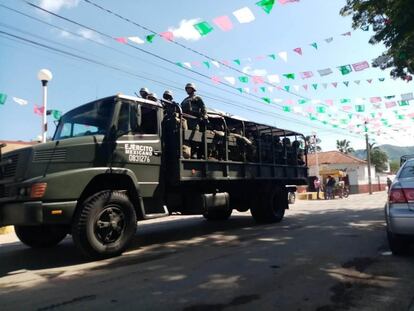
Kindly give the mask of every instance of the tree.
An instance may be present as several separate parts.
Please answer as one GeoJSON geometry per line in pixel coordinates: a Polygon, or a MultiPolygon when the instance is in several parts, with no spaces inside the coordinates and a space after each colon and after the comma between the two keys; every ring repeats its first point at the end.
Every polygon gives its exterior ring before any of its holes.
{"type": "Polygon", "coordinates": [[[374,165],[377,172],[383,172],[387,169],[388,155],[377,146],[374,146],[374,144],[370,144],[370,151],[371,163],[374,165]]]}
{"type": "Polygon", "coordinates": [[[354,29],[359,28],[366,30],[370,25],[375,33],[368,42],[372,44],[383,43],[387,49],[383,54],[374,59],[372,65],[381,69],[392,68],[391,73],[391,77],[398,77],[408,81],[413,77],[409,74],[414,74],[414,23],[413,23],[414,9],[413,0],[347,0],[346,5],[341,9],[340,14],[344,16],[352,15],[354,29]]]}
{"type": "Polygon", "coordinates": [[[345,139],[343,140],[336,140],[337,148],[341,153],[345,153],[346,154],[351,153],[355,151],[350,145],[350,141],[349,141],[345,139]]]}
{"type": "Polygon", "coordinates": [[[398,160],[392,160],[390,163],[390,172],[394,174],[396,174],[396,173],[400,167],[400,161],[398,160]]]}
{"type": "Polygon", "coordinates": [[[315,140],[315,136],[313,135],[309,135],[305,137],[306,144],[308,147],[308,153],[312,153],[321,152],[322,150],[323,149],[319,146],[317,145],[321,143],[321,138],[320,140],[317,136],[316,139],[316,143],[315,140]]]}

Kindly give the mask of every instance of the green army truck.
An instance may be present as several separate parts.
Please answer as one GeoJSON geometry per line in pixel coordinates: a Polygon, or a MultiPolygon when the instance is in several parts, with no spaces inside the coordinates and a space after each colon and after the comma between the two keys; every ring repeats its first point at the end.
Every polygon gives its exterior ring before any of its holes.
{"type": "Polygon", "coordinates": [[[194,116],[184,114],[177,104],[169,102],[157,102],[124,95],[116,95],[91,102],[73,109],[61,117],[52,141],[35,145],[0,155],[0,226],[14,225],[16,234],[23,243],[31,247],[54,247],[70,233],[79,250],[90,258],[103,258],[119,255],[126,249],[136,233],[137,222],[173,214],[182,215],[202,215],[209,221],[229,219],[233,209],[243,212],[250,210],[253,217],[259,223],[281,222],[288,207],[288,185],[306,185],[308,176],[306,149],[303,135],[298,133],[248,121],[222,113],[210,112],[207,126],[201,131],[199,126],[188,128],[194,116]]]}

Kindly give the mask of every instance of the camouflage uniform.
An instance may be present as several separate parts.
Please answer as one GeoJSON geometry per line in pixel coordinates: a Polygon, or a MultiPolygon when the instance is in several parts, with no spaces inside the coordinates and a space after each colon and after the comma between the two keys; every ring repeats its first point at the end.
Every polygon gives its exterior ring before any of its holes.
{"type": "Polygon", "coordinates": [[[201,97],[197,95],[192,95],[194,96],[189,96],[183,100],[181,104],[182,112],[191,115],[197,118],[197,120],[189,119],[189,129],[197,129],[197,125],[201,131],[205,131],[205,125],[208,119],[205,105],[201,97]]]}

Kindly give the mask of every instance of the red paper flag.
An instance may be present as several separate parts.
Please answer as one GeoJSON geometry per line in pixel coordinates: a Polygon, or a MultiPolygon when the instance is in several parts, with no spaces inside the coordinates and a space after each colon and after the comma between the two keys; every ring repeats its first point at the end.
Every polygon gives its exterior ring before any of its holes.
{"type": "Polygon", "coordinates": [[[364,62],[360,62],[358,63],[352,64],[352,66],[355,72],[356,71],[361,71],[365,69],[369,68],[369,63],[366,61],[362,61],[364,62]]]}
{"type": "Polygon", "coordinates": [[[222,31],[228,31],[232,29],[233,27],[232,23],[229,17],[227,16],[221,16],[213,19],[213,23],[217,25],[222,31]]]}
{"type": "Polygon", "coordinates": [[[302,79],[312,78],[311,77],[313,76],[313,72],[311,71],[307,71],[305,72],[300,72],[300,75],[302,79]]]}
{"type": "Polygon", "coordinates": [[[371,84],[372,80],[373,79],[367,79],[367,82],[371,84]]]}
{"type": "Polygon", "coordinates": [[[44,112],[44,108],[45,107],[41,106],[34,105],[34,113],[38,115],[42,116],[44,112]]]}
{"type": "Polygon", "coordinates": [[[165,31],[167,32],[162,32],[160,35],[161,37],[167,41],[172,41],[173,39],[173,33],[169,31],[165,31]]]}
{"type": "Polygon", "coordinates": [[[115,38],[116,41],[123,44],[127,44],[128,43],[127,38],[122,37],[119,37],[115,38]]]}
{"type": "Polygon", "coordinates": [[[293,51],[299,54],[300,55],[302,55],[302,50],[299,46],[298,48],[293,49],[293,51]]]}
{"type": "Polygon", "coordinates": [[[264,78],[260,76],[252,76],[252,79],[255,84],[263,84],[264,82],[264,78]]]}
{"type": "Polygon", "coordinates": [[[332,106],[333,106],[334,101],[331,99],[326,99],[325,101],[327,105],[332,106]]]}
{"type": "Polygon", "coordinates": [[[302,86],[304,87],[303,88],[307,91],[308,89],[308,85],[306,84],[302,86]]]}
{"type": "Polygon", "coordinates": [[[332,85],[332,86],[336,88],[338,83],[337,82],[333,82],[332,85]]]}
{"type": "Polygon", "coordinates": [[[216,76],[212,76],[214,77],[211,77],[212,82],[215,84],[219,84],[220,80],[220,77],[216,76]]]}

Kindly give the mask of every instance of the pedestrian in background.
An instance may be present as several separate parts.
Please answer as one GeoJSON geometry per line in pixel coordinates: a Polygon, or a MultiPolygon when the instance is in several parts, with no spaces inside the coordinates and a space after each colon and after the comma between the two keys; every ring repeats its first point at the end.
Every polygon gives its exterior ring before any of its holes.
{"type": "Polygon", "coordinates": [[[319,201],[320,197],[319,195],[320,193],[320,189],[321,183],[319,178],[317,176],[314,180],[314,186],[315,190],[317,193],[317,198],[319,201]]]}

